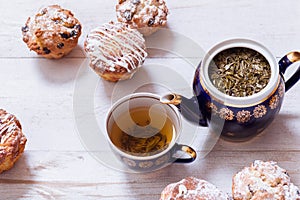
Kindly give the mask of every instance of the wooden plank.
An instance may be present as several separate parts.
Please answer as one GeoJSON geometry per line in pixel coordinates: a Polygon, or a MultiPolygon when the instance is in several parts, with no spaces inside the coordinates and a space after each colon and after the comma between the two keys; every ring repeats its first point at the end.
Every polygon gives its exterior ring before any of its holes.
{"type": "MultiPolygon", "coordinates": [[[[235,143],[219,140],[209,154],[202,151],[206,128],[199,128],[199,134],[191,141],[185,135],[181,142],[191,145],[198,151],[198,158],[191,164],[173,164],[158,171],[142,174],[130,173],[113,169],[115,166],[106,166],[115,161],[111,151],[105,148],[100,152],[107,160],[98,160],[85,149],[78,132],[74,114],[74,92],[76,75],[83,65],[87,66],[83,46],[83,42],[88,32],[95,27],[116,18],[114,8],[116,1],[90,1],[85,4],[79,1],[55,0],[47,0],[42,2],[31,0],[13,0],[11,1],[0,1],[1,24],[0,31],[0,81],[0,106],[17,115],[21,122],[28,141],[25,152],[14,168],[0,175],[0,189],[1,199],[113,199],[127,200],[131,199],[142,200],[159,199],[160,193],[167,184],[178,181],[187,176],[193,176],[208,180],[224,191],[230,193],[232,176],[256,159],[277,161],[283,168],[287,169],[294,183],[300,187],[300,157],[299,128],[300,110],[298,101],[299,97],[299,83],[285,95],[283,107],[273,123],[261,134],[249,142],[235,143]],[[83,25],[83,32],[78,45],[68,57],[58,60],[50,60],[44,59],[29,51],[22,40],[21,27],[29,16],[35,13],[39,8],[51,4],[59,4],[73,11],[83,25]]],[[[205,52],[213,45],[222,40],[234,37],[248,37],[259,41],[269,48],[278,59],[288,51],[299,49],[300,40],[299,36],[300,28],[298,24],[300,1],[287,0],[283,3],[279,0],[239,0],[213,0],[209,1],[189,0],[188,2],[179,0],[166,1],[170,9],[168,29],[174,33],[168,38],[162,38],[162,31],[146,39],[148,47],[152,47],[161,40],[168,44],[169,52],[157,49],[148,49],[149,56],[141,70],[130,81],[117,84],[107,82],[92,76],[97,81],[93,99],[97,122],[103,122],[105,114],[111,105],[112,92],[143,78],[151,84],[138,85],[137,91],[147,91],[160,93],[171,91],[190,96],[194,70],[205,52]]],[[[295,64],[287,73],[286,78],[299,66],[295,64]]],[[[79,106],[84,109],[88,107],[84,101],[79,101],[79,106]]],[[[83,94],[82,100],[91,99],[83,94]]]]}
{"type": "MultiPolygon", "coordinates": [[[[24,59],[20,60],[6,59],[1,59],[0,78],[3,84],[0,85],[1,95],[1,107],[15,114],[20,118],[23,125],[24,131],[28,137],[28,143],[27,148],[31,150],[82,150],[82,146],[79,141],[74,120],[73,106],[74,80],[78,70],[83,62],[81,59],[64,59],[64,62],[59,64],[55,61],[40,59],[24,59]],[[41,141],[47,141],[45,144],[41,141]]],[[[299,93],[295,92],[300,87],[299,83],[286,94],[283,107],[279,115],[265,132],[250,142],[233,144],[229,142],[220,141],[216,147],[218,149],[230,149],[234,148],[244,150],[258,149],[279,150],[288,150],[299,149],[299,144],[296,139],[299,135],[299,107],[294,105],[298,105],[299,93]]],[[[173,91],[180,93],[191,87],[194,70],[192,66],[180,59],[148,59],[144,67],[146,71],[137,72],[136,77],[140,76],[144,77],[143,73],[149,71],[148,75],[154,72],[149,82],[152,78],[159,83],[163,80],[161,78],[155,79],[155,70],[154,67],[171,69],[165,73],[180,73],[186,81],[185,86],[176,83],[171,85],[174,89],[173,91]]],[[[111,104],[111,95],[116,84],[100,80],[95,95],[96,103],[95,105],[96,111],[102,113],[103,117],[111,104]]],[[[156,82],[154,87],[142,87],[137,91],[148,91],[153,92],[157,86],[156,82]]]]}
{"type": "Polygon", "coordinates": [[[197,159],[193,164],[173,164],[168,167],[158,171],[144,174],[127,173],[116,171],[98,163],[86,152],[57,152],[27,151],[13,169],[2,174],[0,178],[0,191],[2,199],[12,199],[21,198],[28,199],[32,198],[37,199],[43,198],[50,199],[82,198],[93,199],[140,199],[144,200],[149,199],[158,199],[160,193],[165,186],[172,182],[176,182],[185,177],[189,176],[193,176],[207,180],[213,183],[225,192],[231,193],[231,180],[233,175],[239,171],[245,166],[249,166],[251,162],[256,159],[267,160],[277,160],[280,166],[288,170],[293,182],[297,185],[300,185],[300,166],[296,163],[300,160],[299,152],[277,152],[269,151],[259,152],[215,151],[211,152],[208,156],[203,159],[197,159]]]}
{"type": "MultiPolygon", "coordinates": [[[[225,2],[221,0],[205,1],[190,0],[188,3],[177,0],[167,1],[170,11],[168,27],[171,31],[177,32],[189,37],[201,46],[204,50],[208,50],[214,44],[228,38],[237,37],[248,37],[260,41],[270,49],[276,56],[283,56],[286,52],[300,48],[296,45],[300,43],[298,35],[300,28],[296,19],[300,17],[298,10],[300,2],[295,0],[288,0],[283,3],[278,0],[274,1],[268,0],[263,3],[259,0],[250,1],[246,0],[237,1],[231,0],[225,2]]],[[[88,32],[94,27],[114,19],[115,21],[114,1],[92,1],[87,4],[83,4],[75,1],[54,1],[50,0],[41,2],[37,2],[33,0],[25,1],[9,1],[0,7],[0,11],[4,17],[2,21],[0,41],[7,41],[0,46],[0,57],[36,57],[35,52],[29,52],[25,44],[23,43],[20,29],[24,24],[28,16],[36,13],[39,8],[51,4],[59,4],[72,10],[83,24],[83,33],[79,42],[79,46],[67,57],[84,57],[83,46],[83,42],[88,32]],[[19,15],[14,15],[16,11],[19,15]]],[[[161,55],[154,55],[160,58],[161,55]]]]}

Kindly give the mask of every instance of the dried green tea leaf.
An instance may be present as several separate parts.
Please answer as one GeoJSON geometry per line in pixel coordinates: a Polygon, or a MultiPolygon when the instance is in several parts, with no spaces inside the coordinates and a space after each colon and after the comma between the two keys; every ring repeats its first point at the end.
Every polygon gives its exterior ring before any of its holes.
{"type": "Polygon", "coordinates": [[[216,88],[220,91],[228,95],[236,97],[243,97],[252,95],[261,91],[268,84],[271,74],[271,68],[266,58],[256,51],[246,48],[239,47],[227,49],[217,54],[214,58],[209,67],[209,76],[211,81],[216,88]]]}

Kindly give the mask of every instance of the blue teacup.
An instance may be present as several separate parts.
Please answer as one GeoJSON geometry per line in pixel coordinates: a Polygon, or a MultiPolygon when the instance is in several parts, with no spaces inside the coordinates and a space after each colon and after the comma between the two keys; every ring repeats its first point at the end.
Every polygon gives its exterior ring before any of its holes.
{"type": "Polygon", "coordinates": [[[145,172],[160,169],[174,162],[179,163],[188,163],[193,162],[196,158],[196,151],[191,147],[187,145],[178,143],[182,130],[181,118],[179,113],[175,106],[163,104],[160,101],[160,96],[150,93],[134,93],[118,100],[111,108],[106,117],[106,135],[113,152],[122,163],[129,168],[135,171],[145,172]],[[150,146],[155,146],[154,143],[159,143],[163,140],[165,140],[164,145],[161,149],[151,149],[150,146]],[[142,115],[134,115],[133,112],[142,109],[146,109],[146,113],[142,115]],[[158,134],[158,132],[168,132],[164,139],[161,138],[162,134],[158,134]],[[171,129],[167,127],[171,125],[171,129]]]}

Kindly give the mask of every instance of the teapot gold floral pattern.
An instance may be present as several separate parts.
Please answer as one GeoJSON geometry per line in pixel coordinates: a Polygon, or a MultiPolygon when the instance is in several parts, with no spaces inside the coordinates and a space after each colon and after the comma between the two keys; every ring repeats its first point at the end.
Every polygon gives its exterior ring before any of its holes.
{"type": "Polygon", "coordinates": [[[295,62],[300,61],[300,52],[291,52],[285,56],[277,63],[275,58],[267,48],[253,40],[245,39],[231,39],[218,44],[208,51],[197,68],[195,74],[193,84],[194,97],[190,99],[177,94],[167,94],[160,99],[164,103],[176,105],[184,117],[190,121],[198,124],[201,126],[209,126],[214,130],[221,130],[221,136],[233,140],[238,140],[242,141],[252,137],[263,131],[273,120],[281,108],[285,92],[289,90],[299,79],[300,73],[300,66],[289,80],[285,81],[283,76],[287,68],[295,62]],[[271,68],[271,76],[266,87],[259,92],[250,96],[242,97],[230,96],[221,92],[214,86],[209,78],[209,64],[218,53],[225,50],[238,47],[239,48],[247,48],[258,52],[266,58],[271,68]],[[211,120],[217,118],[218,123],[211,123],[211,120]],[[223,120],[224,124],[219,122],[223,120]]]}

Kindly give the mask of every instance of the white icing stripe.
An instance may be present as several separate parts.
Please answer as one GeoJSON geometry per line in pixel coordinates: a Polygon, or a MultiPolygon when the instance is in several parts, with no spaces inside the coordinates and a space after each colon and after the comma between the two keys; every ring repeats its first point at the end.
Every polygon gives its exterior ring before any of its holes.
{"type": "MultiPolygon", "coordinates": [[[[134,47],[133,46],[137,47],[139,50],[139,52],[132,54],[135,58],[135,59],[139,61],[139,65],[143,63],[142,62],[144,59],[144,57],[142,53],[139,53],[142,52],[146,53],[140,46],[140,42],[139,44],[131,39],[129,38],[130,34],[119,35],[125,39],[124,41],[118,38],[114,37],[117,40],[118,44],[124,43],[122,44],[126,45],[124,46],[134,52],[136,51],[134,47]],[[127,46],[125,41],[129,41],[130,42],[127,46]]],[[[133,66],[135,66],[133,60],[129,60],[129,59],[126,61],[131,62],[129,61],[133,62],[130,64],[133,66]]],[[[114,34],[118,34],[116,30],[114,29],[110,29],[116,33],[114,34]]],[[[140,37],[141,40],[144,41],[143,38],[140,37]]],[[[131,33],[134,33],[134,31],[131,31],[131,33]]],[[[127,30],[130,31],[130,30],[131,29],[127,30]]],[[[129,71],[129,69],[126,70],[129,71]]],[[[120,49],[121,51],[121,48],[120,49]]]]}
{"type": "MultiPolygon", "coordinates": [[[[120,66],[124,68],[129,72],[134,70],[142,64],[148,53],[143,49],[145,41],[141,34],[136,30],[128,28],[118,22],[117,24],[105,24],[101,27],[96,28],[91,31],[87,38],[86,46],[87,52],[91,57],[91,61],[92,65],[95,65],[100,68],[109,67],[108,70],[115,71],[115,67],[116,65],[120,66]],[[134,65],[136,61],[138,61],[138,65],[134,65]],[[103,61],[106,65],[101,65],[103,61]],[[122,32],[118,32],[119,29],[122,32]]],[[[103,71],[106,69],[102,69],[103,71]]]]}
{"type": "MultiPolygon", "coordinates": [[[[122,45],[119,44],[123,44],[123,48],[124,47],[134,52],[135,51],[134,47],[133,47],[128,44],[127,46],[126,44],[127,38],[126,37],[124,41],[120,39],[114,35],[112,35],[106,32],[103,32],[105,37],[107,37],[108,41],[110,41],[105,47],[101,47],[105,50],[106,48],[109,52],[113,52],[114,48],[115,49],[119,50],[114,52],[116,53],[120,53],[122,50],[122,45]],[[111,48],[109,48],[110,46],[111,44],[111,48]],[[109,40],[110,39],[112,40],[109,40]]],[[[126,58],[126,56],[123,56],[123,58],[120,54],[116,54],[113,56],[120,58],[121,60],[124,59],[124,60],[129,62],[131,66],[134,66],[134,63],[132,59],[126,58]]],[[[127,69],[127,71],[131,71],[129,70],[129,66],[124,62],[123,66],[122,64],[121,66],[127,69]]],[[[138,58],[134,55],[139,55],[137,54],[133,54],[138,61],[138,58]]],[[[112,31],[115,31],[117,35],[117,33],[116,31],[112,29],[112,31]]],[[[110,56],[110,58],[114,58],[112,57],[110,56]]],[[[142,54],[141,57],[142,59],[142,54]]],[[[121,63],[120,61],[119,63],[121,63]]],[[[140,62],[139,63],[140,65],[140,62]]]]}
{"type": "MultiPolygon", "coordinates": [[[[99,49],[104,57],[102,57],[102,60],[106,62],[108,62],[110,60],[114,60],[114,58],[119,57],[120,59],[121,55],[119,54],[114,54],[110,55],[110,53],[118,53],[122,50],[120,45],[118,45],[119,42],[120,44],[120,41],[117,41],[117,44],[112,40],[110,39],[117,39],[115,38],[111,38],[111,34],[110,36],[108,33],[102,32],[105,33],[104,36],[107,40],[106,41],[106,45],[101,45],[98,47],[103,47],[99,49]],[[110,58],[109,59],[109,60],[105,58],[106,57],[110,58]],[[118,51],[113,51],[116,50],[118,51]]],[[[124,66],[124,64],[120,66],[122,66],[128,69],[126,70],[129,71],[126,64],[124,66]]],[[[100,35],[99,35],[95,37],[98,38],[100,40],[102,39],[100,35]]],[[[132,60],[126,60],[132,65],[135,63],[129,62],[132,60]]],[[[118,63],[122,64],[121,62],[118,63]]],[[[110,65],[113,64],[112,62],[110,65]]],[[[96,31],[99,32],[99,31],[100,30],[96,31]]]]}

